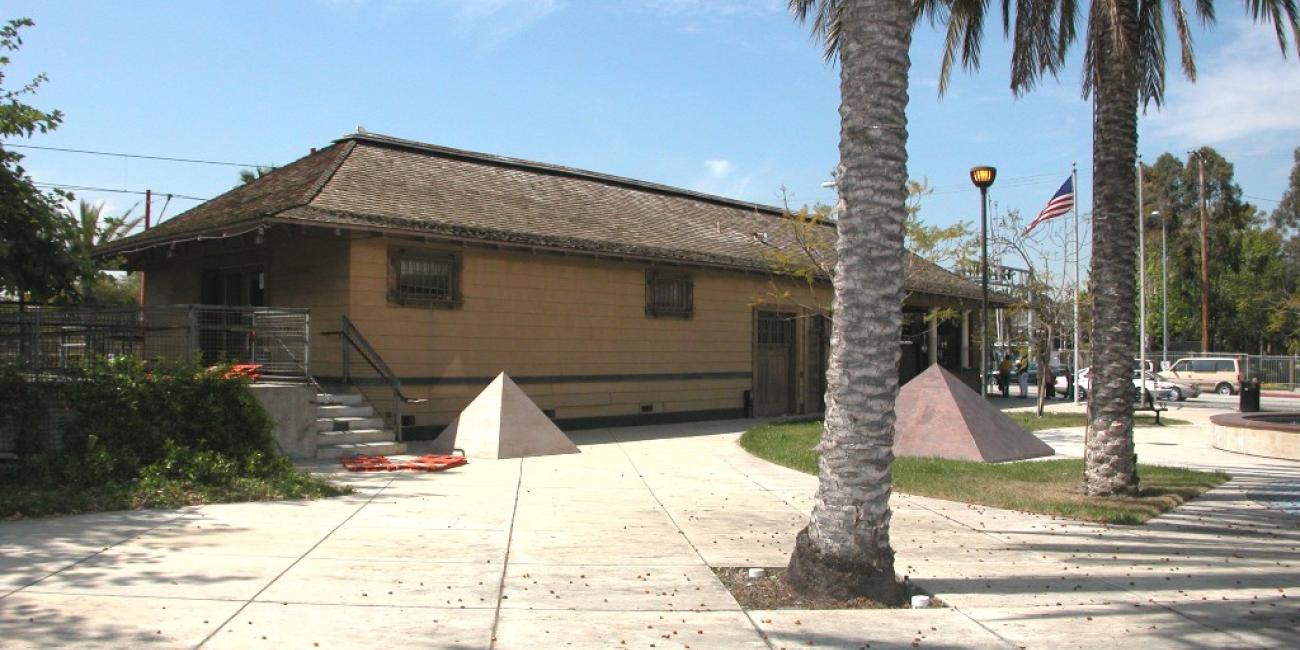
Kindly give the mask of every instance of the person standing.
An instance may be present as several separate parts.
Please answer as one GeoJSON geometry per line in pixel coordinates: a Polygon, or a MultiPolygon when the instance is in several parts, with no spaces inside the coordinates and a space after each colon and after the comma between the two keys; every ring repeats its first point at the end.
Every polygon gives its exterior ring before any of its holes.
{"type": "Polygon", "coordinates": [[[1012,363],[1010,354],[1006,354],[998,366],[998,380],[999,388],[1004,398],[1009,397],[1009,388],[1010,374],[1012,367],[1012,363]]]}
{"type": "Polygon", "coordinates": [[[1053,399],[1055,396],[1055,378],[1052,372],[1050,365],[1044,362],[1040,362],[1040,373],[1043,378],[1043,387],[1045,399],[1053,399]]]}
{"type": "Polygon", "coordinates": [[[1029,373],[1028,355],[1024,355],[1020,359],[1016,366],[1016,370],[1018,374],[1019,392],[1019,397],[1023,399],[1028,397],[1029,373]]]}

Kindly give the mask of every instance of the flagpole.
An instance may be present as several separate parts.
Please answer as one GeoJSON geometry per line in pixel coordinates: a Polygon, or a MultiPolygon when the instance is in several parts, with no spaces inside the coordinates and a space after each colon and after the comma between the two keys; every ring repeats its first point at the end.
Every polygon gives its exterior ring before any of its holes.
{"type": "Polygon", "coordinates": [[[1071,372],[1075,372],[1073,401],[1076,406],[1080,403],[1078,378],[1080,359],[1079,305],[1080,295],[1080,258],[1078,193],[1079,188],[1077,180],[1077,164],[1072,164],[1072,184],[1075,195],[1074,210],[1075,286],[1073,318],[1073,367],[1071,372]]]}

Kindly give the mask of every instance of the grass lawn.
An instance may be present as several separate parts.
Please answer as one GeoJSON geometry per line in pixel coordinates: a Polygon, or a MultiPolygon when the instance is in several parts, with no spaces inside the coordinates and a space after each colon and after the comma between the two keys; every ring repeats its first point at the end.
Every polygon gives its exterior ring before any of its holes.
{"type": "MultiPolygon", "coordinates": [[[[1045,411],[1043,417],[1038,417],[1033,411],[1011,411],[1005,413],[1029,432],[1046,429],[1076,427],[1086,426],[1086,415],[1082,413],[1069,413],[1045,411]]],[[[1154,415],[1139,414],[1135,416],[1135,426],[1156,426],[1154,415]]],[[[1190,424],[1189,421],[1166,417],[1161,417],[1161,425],[1181,425],[1190,424]]]]}
{"type": "MultiPolygon", "coordinates": [[[[1141,494],[1134,497],[1101,498],[1084,496],[1080,491],[1084,462],[1080,459],[1057,459],[996,464],[935,459],[896,458],[893,467],[893,487],[903,493],[1096,522],[1116,524],[1139,524],[1192,498],[1228,480],[1229,475],[1140,464],[1141,494]]],[[[741,446],[760,458],[810,474],[816,474],[818,454],[815,449],[821,433],[821,421],[766,424],[747,431],[741,438],[741,446]]]]}

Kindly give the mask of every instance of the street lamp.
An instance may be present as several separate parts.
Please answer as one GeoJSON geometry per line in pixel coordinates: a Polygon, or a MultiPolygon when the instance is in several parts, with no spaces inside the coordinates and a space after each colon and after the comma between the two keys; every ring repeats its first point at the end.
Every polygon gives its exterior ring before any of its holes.
{"type": "Polygon", "coordinates": [[[1167,281],[1168,275],[1167,240],[1167,216],[1161,216],[1160,220],[1162,231],[1162,350],[1162,368],[1168,368],[1168,350],[1167,301],[1168,285],[1167,281]]]}
{"type": "Polygon", "coordinates": [[[987,396],[989,338],[988,333],[988,292],[989,278],[987,254],[987,190],[994,183],[996,176],[996,168],[989,166],[977,166],[970,169],[970,177],[974,185],[981,191],[981,287],[982,291],[981,304],[981,335],[980,392],[982,398],[987,396]]]}

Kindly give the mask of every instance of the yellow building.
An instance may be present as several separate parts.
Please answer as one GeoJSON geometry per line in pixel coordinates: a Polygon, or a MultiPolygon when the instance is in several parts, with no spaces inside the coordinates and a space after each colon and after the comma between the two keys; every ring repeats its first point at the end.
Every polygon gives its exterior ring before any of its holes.
{"type": "MultiPolygon", "coordinates": [[[[100,254],[125,257],[128,267],[145,272],[145,305],[201,304],[303,307],[311,309],[310,374],[323,383],[354,382],[382,411],[382,382],[336,336],[345,316],[399,379],[405,394],[426,400],[402,409],[407,438],[433,436],[499,372],[506,371],[562,428],[761,415],[815,413],[822,409],[824,356],[828,346],[829,283],[820,279],[812,285],[773,271],[774,260],[800,251],[798,240],[812,234],[833,244],[833,225],[798,226],[783,210],[625,178],[367,134],[354,134],[150,229],[107,246],[100,254]]],[[[907,283],[900,369],[904,381],[935,361],[955,370],[971,365],[969,314],[978,308],[978,286],[913,257],[907,283]],[[962,317],[937,323],[925,322],[926,311],[952,306],[962,317]]]]}

